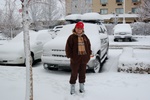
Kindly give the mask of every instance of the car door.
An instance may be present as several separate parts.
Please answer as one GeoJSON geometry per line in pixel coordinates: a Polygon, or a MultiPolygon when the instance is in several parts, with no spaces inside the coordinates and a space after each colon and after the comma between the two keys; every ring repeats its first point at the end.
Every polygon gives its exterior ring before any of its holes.
{"type": "Polygon", "coordinates": [[[106,30],[102,27],[100,27],[100,34],[101,48],[101,58],[106,54],[108,49],[108,43],[109,45],[108,41],[109,43],[108,38],[107,30],[106,30]]]}

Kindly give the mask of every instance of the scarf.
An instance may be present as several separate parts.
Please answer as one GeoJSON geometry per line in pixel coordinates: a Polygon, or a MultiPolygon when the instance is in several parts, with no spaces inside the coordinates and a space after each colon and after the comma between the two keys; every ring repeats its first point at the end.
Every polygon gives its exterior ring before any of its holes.
{"type": "Polygon", "coordinates": [[[78,55],[85,55],[86,53],[84,41],[83,37],[78,35],[78,55]]]}
{"type": "Polygon", "coordinates": [[[85,48],[84,40],[82,36],[84,33],[80,34],[77,34],[77,33],[73,31],[73,35],[74,34],[78,36],[78,55],[86,55],[87,54],[85,48]]]}

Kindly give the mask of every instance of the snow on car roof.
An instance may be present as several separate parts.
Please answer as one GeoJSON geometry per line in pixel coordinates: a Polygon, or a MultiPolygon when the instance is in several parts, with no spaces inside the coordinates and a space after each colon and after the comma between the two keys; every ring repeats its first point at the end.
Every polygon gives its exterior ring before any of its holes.
{"type": "MultiPolygon", "coordinates": [[[[30,41],[34,41],[39,34],[41,34],[40,30],[39,32],[38,32],[30,30],[29,31],[30,41]]],[[[12,39],[13,42],[17,42],[20,41],[21,42],[22,41],[23,43],[23,31],[16,36],[16,37],[12,39]]]]}
{"type": "Polygon", "coordinates": [[[81,19],[81,16],[83,15],[79,14],[70,14],[72,15],[67,15],[65,18],[65,20],[74,20],[81,19]]]}
{"type": "Polygon", "coordinates": [[[114,26],[114,33],[125,32],[132,33],[132,30],[130,24],[116,24],[118,25],[114,26]]]}
{"type": "Polygon", "coordinates": [[[103,20],[102,16],[98,13],[94,12],[90,12],[92,13],[86,13],[82,15],[81,20],[103,20]]]}

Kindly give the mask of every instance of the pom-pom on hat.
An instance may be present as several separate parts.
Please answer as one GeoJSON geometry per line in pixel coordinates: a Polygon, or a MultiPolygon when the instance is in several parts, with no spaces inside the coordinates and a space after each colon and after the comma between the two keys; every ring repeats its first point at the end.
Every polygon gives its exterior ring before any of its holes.
{"type": "Polygon", "coordinates": [[[79,21],[81,22],[76,23],[75,28],[79,28],[83,29],[84,27],[84,26],[83,22],[79,21]]]}

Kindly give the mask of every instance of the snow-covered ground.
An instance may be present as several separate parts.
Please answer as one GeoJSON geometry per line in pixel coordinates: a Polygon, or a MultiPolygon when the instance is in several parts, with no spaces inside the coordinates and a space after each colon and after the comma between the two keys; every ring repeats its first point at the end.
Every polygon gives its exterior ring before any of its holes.
{"type": "MultiPolygon", "coordinates": [[[[33,87],[34,96],[34,100],[150,100],[150,94],[149,96],[150,90],[150,78],[149,74],[143,74],[127,73],[117,72],[118,61],[121,53],[122,53],[122,49],[118,49],[114,47],[109,49],[108,59],[106,61],[103,66],[101,73],[97,73],[87,72],[86,82],[85,85],[85,89],[86,91],[84,95],[78,93],[79,88],[78,80],[76,86],[77,95],[74,96],[70,95],[70,85],[69,83],[70,73],[71,72],[59,70],[61,71],[48,71],[44,69],[42,63],[40,62],[33,66],[33,77],[34,83],[33,81],[34,89],[33,87]]],[[[0,65],[0,100],[25,100],[26,84],[26,68],[22,66],[10,66],[0,65]]],[[[146,37],[136,38],[136,41],[132,42],[113,42],[113,38],[114,37],[110,36],[110,47],[113,43],[113,45],[123,45],[127,46],[144,45],[149,44],[150,46],[150,38],[146,37]]],[[[144,58],[149,56],[150,54],[150,49],[143,49],[135,48],[134,51],[136,57],[140,57],[144,58]]]]}
{"type": "MultiPolygon", "coordinates": [[[[44,69],[41,63],[37,63],[33,68],[34,90],[34,100],[87,100],[99,100],[97,99],[106,100],[150,100],[150,85],[149,87],[150,81],[149,74],[135,74],[121,73],[117,72],[117,64],[118,58],[122,51],[120,48],[120,50],[110,49],[109,52],[109,58],[104,65],[101,73],[97,73],[97,74],[89,72],[87,72],[86,82],[85,87],[86,92],[83,96],[79,94],[75,96],[70,95],[69,90],[70,92],[70,87],[69,82],[70,72],[62,71],[48,71],[44,69]]],[[[25,100],[25,91],[26,87],[25,86],[26,80],[25,75],[26,77],[26,69],[25,67],[15,66],[0,66],[0,96],[1,100],[25,100]]],[[[77,93],[78,91],[78,83],[77,81],[76,87],[77,93]]],[[[144,50],[142,50],[137,50],[137,52],[140,52],[144,50]]],[[[147,50],[143,51],[148,53],[147,50]]]]}

